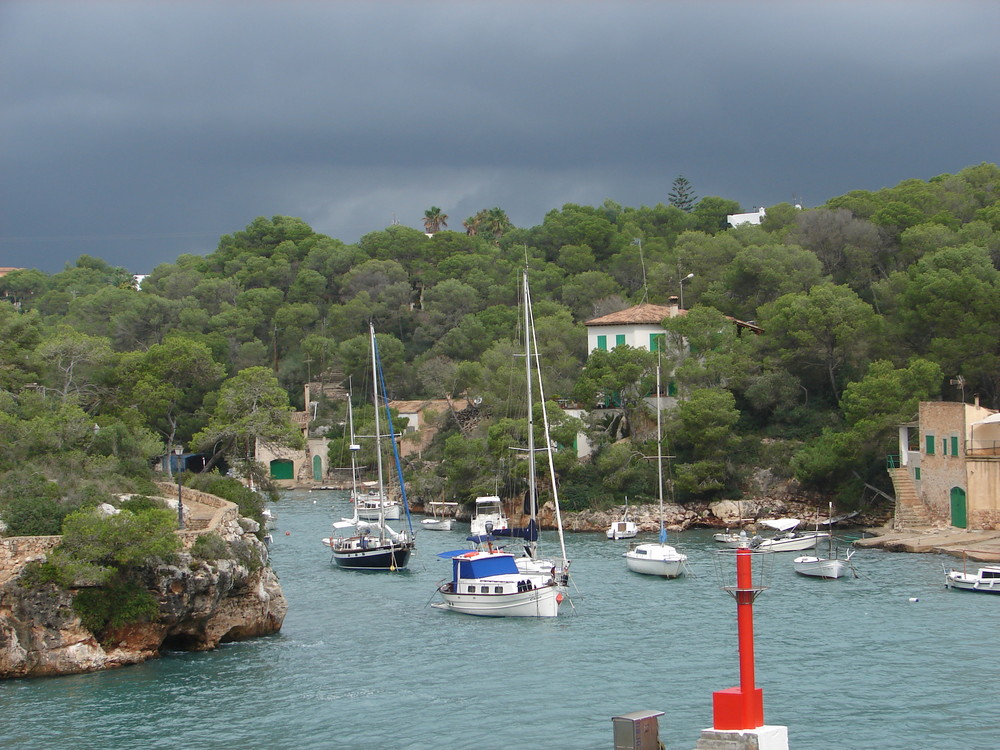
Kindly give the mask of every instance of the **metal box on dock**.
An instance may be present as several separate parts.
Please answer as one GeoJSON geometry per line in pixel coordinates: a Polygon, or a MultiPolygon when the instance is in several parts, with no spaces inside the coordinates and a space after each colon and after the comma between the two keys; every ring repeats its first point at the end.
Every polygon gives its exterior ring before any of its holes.
{"type": "Polygon", "coordinates": [[[612,717],[613,727],[614,750],[662,750],[663,746],[659,740],[658,717],[664,715],[664,712],[654,711],[636,711],[626,714],[612,717]]]}

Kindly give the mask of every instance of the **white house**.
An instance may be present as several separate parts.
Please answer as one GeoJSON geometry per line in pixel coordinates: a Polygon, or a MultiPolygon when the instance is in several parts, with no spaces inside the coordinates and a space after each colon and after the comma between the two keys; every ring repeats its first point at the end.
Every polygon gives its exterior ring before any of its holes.
{"type": "Polygon", "coordinates": [[[609,351],[617,346],[624,345],[656,352],[665,332],[661,324],[664,319],[684,315],[688,311],[680,309],[677,297],[670,297],[668,306],[645,303],[589,320],[585,322],[588,339],[588,351],[602,350],[609,351]]]}
{"type": "Polygon", "coordinates": [[[734,227],[743,224],[759,225],[766,216],[765,208],[761,207],[753,212],[727,215],[727,221],[729,225],[734,227]]]}

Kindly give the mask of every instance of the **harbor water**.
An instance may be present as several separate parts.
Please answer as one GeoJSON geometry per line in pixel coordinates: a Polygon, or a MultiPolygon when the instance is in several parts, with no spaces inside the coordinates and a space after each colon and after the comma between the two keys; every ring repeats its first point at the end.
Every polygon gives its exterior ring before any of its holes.
{"type": "MultiPolygon", "coordinates": [[[[629,542],[607,540],[603,533],[566,535],[574,581],[557,619],[486,619],[441,611],[429,606],[438,582],[449,574],[449,564],[435,553],[463,547],[468,525],[457,523],[453,531],[419,531],[409,571],[374,573],[336,569],[320,540],[350,508],[344,492],[294,490],[273,507],[277,517],[271,556],[290,607],[281,633],[203,653],[175,653],[145,664],[97,674],[0,682],[0,747],[10,750],[116,750],[265,748],[269,750],[464,750],[611,750],[612,716],[638,710],[660,710],[660,737],[668,750],[689,750],[712,721],[712,692],[739,684],[735,601],[721,589],[713,561],[720,547],[706,530],[672,534],[670,541],[689,556],[690,576],[672,581],[628,573],[622,554],[629,542]]],[[[877,749],[994,750],[1000,743],[995,711],[1000,683],[1000,661],[994,651],[1000,629],[1000,597],[946,590],[942,568],[961,563],[950,557],[861,550],[852,558],[858,575],[831,581],[798,577],[792,569],[793,552],[768,555],[767,588],[755,602],[756,683],[763,689],[766,723],[787,725],[790,750],[877,749]]],[[[557,555],[556,534],[546,531],[541,538],[545,555],[557,555]]]]}

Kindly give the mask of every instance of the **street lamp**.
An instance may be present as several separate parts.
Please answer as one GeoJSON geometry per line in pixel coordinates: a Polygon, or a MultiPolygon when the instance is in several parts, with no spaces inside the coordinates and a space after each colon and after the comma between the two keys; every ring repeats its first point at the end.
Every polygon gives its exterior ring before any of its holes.
{"type": "Polygon", "coordinates": [[[690,273],[681,279],[679,284],[680,288],[680,309],[684,309],[683,290],[683,286],[684,282],[694,277],[695,275],[694,273],[690,273]]]}
{"type": "Polygon", "coordinates": [[[183,446],[178,444],[174,446],[174,453],[177,458],[176,465],[176,470],[178,493],[178,529],[184,530],[184,525],[182,499],[181,466],[180,458],[183,452],[183,446]]]}

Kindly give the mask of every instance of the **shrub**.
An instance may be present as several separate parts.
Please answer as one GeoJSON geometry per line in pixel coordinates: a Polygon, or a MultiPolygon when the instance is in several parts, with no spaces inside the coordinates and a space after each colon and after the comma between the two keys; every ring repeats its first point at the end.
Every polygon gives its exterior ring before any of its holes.
{"type": "Polygon", "coordinates": [[[193,544],[190,551],[192,556],[197,559],[208,561],[213,561],[230,556],[229,546],[223,538],[214,532],[210,532],[199,535],[193,544]]]}
{"type": "Polygon", "coordinates": [[[93,633],[99,633],[109,627],[116,628],[131,623],[155,620],[159,614],[158,601],[151,593],[134,583],[125,581],[117,581],[106,587],[82,589],[74,598],[73,609],[80,616],[82,624],[93,633]]]}
{"type": "Polygon", "coordinates": [[[74,508],[64,505],[54,498],[42,496],[33,497],[15,497],[4,502],[0,514],[7,526],[6,536],[16,536],[57,535],[61,533],[62,521],[74,508]]]}

